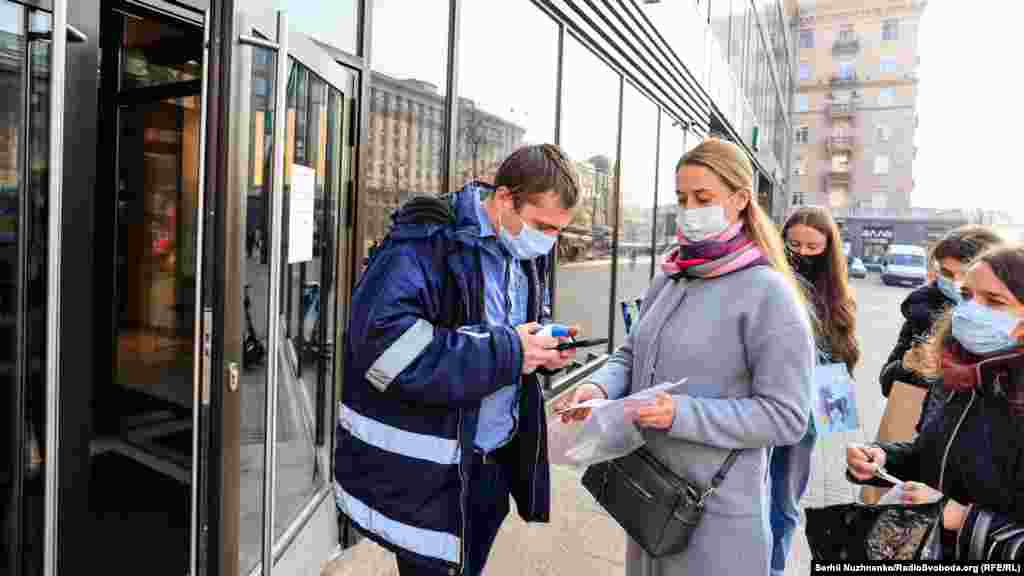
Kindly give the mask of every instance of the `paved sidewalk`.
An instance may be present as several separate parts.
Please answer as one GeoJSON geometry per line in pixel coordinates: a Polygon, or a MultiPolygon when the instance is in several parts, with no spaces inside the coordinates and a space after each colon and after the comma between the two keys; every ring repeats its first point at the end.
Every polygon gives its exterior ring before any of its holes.
{"type": "MultiPolygon", "coordinates": [[[[625,536],[623,532],[600,508],[580,484],[581,471],[563,467],[553,467],[552,472],[552,523],[527,525],[516,514],[514,508],[498,536],[486,569],[487,576],[520,576],[582,574],[588,576],[618,576],[624,573],[625,536]]],[[[324,569],[323,576],[398,576],[392,555],[376,545],[365,540],[324,569]]]]}

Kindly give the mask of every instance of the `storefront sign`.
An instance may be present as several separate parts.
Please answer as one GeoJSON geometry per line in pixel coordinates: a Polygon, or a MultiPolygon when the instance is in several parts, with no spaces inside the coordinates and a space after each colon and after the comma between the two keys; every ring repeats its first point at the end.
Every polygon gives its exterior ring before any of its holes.
{"type": "Polygon", "coordinates": [[[893,240],[894,236],[893,230],[890,228],[877,228],[865,227],[861,233],[861,238],[869,240],[878,240],[889,241],[893,240]]]}
{"type": "Polygon", "coordinates": [[[291,172],[291,184],[289,198],[289,207],[288,264],[313,261],[313,249],[315,210],[315,184],[316,174],[313,169],[297,164],[293,164],[291,172]]]}

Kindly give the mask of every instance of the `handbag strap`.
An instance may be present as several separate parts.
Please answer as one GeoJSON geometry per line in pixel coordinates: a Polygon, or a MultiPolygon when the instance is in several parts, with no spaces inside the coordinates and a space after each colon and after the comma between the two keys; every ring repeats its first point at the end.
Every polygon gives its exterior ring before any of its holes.
{"type": "Polygon", "coordinates": [[[727,475],[735,463],[741,451],[738,449],[733,449],[729,454],[719,469],[713,477],[708,487],[700,497],[699,502],[702,504],[707,497],[713,494],[725,479],[727,475]]]}

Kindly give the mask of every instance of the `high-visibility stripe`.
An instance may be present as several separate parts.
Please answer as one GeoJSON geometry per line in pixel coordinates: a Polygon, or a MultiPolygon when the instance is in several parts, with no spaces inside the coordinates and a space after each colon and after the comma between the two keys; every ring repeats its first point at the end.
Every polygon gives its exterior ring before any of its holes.
{"type": "Polygon", "coordinates": [[[411,458],[426,460],[445,465],[455,465],[461,461],[461,449],[456,439],[450,439],[407,431],[383,423],[360,414],[343,403],[340,405],[339,424],[356,438],[365,443],[385,451],[411,458]]]}
{"type": "Polygon", "coordinates": [[[394,545],[426,557],[439,559],[454,563],[458,563],[461,544],[460,538],[450,533],[420,528],[396,521],[371,508],[361,501],[348,493],[335,481],[335,493],[337,506],[346,516],[365,530],[373,533],[394,545]]]}
{"type": "Polygon", "coordinates": [[[410,365],[433,342],[434,328],[429,322],[419,319],[411,326],[393,343],[381,354],[367,372],[366,377],[379,391],[385,391],[398,375],[410,365]]]}

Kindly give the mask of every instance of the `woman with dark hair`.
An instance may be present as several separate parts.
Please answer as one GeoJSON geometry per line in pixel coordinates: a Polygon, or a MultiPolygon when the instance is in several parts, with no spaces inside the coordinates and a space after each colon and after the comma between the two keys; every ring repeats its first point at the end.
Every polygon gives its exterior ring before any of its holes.
{"type": "Polygon", "coordinates": [[[984,253],[967,269],[962,301],[941,319],[921,361],[921,372],[942,382],[945,397],[937,417],[927,421],[914,441],[849,446],[847,453],[850,478],[858,482],[887,485],[875,478],[875,472],[883,466],[892,476],[909,481],[903,484],[903,501],[910,504],[933,501],[944,494],[948,499],[943,512],[943,556],[947,559],[966,560],[1023,561],[1024,555],[1024,443],[1018,440],[1024,436],[1024,246],[1001,246],[984,253]]]}
{"type": "MultiPolygon", "coordinates": [[[[851,375],[860,358],[860,349],[855,335],[856,323],[856,306],[848,282],[847,264],[838,227],[828,211],[817,207],[804,207],[792,214],[784,226],[783,233],[789,259],[804,288],[814,325],[819,364],[844,363],[851,375]]],[[[771,524],[773,539],[771,574],[782,576],[793,533],[800,519],[799,503],[806,489],[810,471],[811,458],[816,438],[812,415],[806,433],[798,444],[774,447],[770,463],[771,485],[771,524]]]]}

